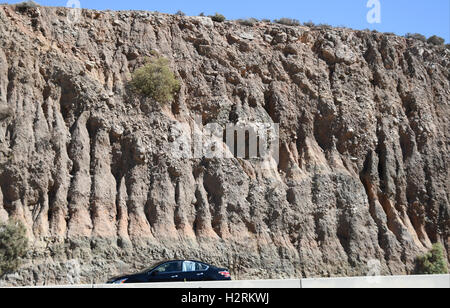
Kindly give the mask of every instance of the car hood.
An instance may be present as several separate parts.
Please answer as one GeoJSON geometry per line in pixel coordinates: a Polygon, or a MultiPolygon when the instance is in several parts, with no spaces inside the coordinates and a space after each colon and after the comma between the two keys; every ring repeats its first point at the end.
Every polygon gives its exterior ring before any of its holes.
{"type": "Polygon", "coordinates": [[[130,279],[137,276],[137,274],[130,274],[128,275],[122,275],[113,277],[108,280],[108,283],[112,283],[116,281],[126,279],[130,279]]]}

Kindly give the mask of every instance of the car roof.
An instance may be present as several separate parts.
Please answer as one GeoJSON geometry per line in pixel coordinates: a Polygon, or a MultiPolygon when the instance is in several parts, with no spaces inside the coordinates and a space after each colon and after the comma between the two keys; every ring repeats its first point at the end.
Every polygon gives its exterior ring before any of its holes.
{"type": "Polygon", "coordinates": [[[212,265],[201,261],[195,260],[183,259],[179,259],[177,260],[167,260],[156,263],[149,268],[148,268],[142,272],[144,272],[152,270],[164,264],[172,262],[185,262],[185,261],[189,262],[193,262],[200,263],[206,265],[210,267],[215,267],[212,265]]]}
{"type": "Polygon", "coordinates": [[[211,266],[210,264],[209,264],[201,261],[189,259],[177,259],[173,260],[169,260],[163,261],[154,266],[159,266],[166,263],[173,262],[193,262],[200,263],[211,266]]]}

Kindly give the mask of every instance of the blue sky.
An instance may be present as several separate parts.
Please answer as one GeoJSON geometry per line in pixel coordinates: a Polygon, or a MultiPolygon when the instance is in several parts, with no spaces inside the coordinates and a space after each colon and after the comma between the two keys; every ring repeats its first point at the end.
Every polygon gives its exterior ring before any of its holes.
{"type": "MultiPolygon", "coordinates": [[[[367,15],[370,10],[367,6],[368,0],[224,0],[220,1],[202,0],[170,0],[148,1],[133,0],[123,1],[89,0],[79,0],[82,8],[108,9],[115,10],[127,10],[134,9],[156,11],[167,13],[174,13],[180,10],[189,15],[197,15],[202,12],[208,15],[218,12],[224,15],[229,19],[233,19],[249,17],[273,19],[284,17],[296,18],[303,22],[311,20],[316,23],[325,23],[335,26],[345,26],[356,29],[374,29],[384,32],[393,32],[400,35],[410,32],[423,34],[427,36],[437,35],[446,39],[447,43],[450,42],[450,0],[377,0],[381,5],[381,23],[370,24],[367,20],[367,15]]],[[[38,4],[52,6],[66,6],[69,0],[37,0],[38,4]]],[[[11,4],[21,1],[6,1],[11,4]]]]}

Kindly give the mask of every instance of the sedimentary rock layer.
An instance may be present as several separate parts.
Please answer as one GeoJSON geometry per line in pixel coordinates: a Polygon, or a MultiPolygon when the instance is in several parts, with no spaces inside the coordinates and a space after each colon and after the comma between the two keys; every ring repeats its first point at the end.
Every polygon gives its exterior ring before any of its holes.
{"type": "Polygon", "coordinates": [[[0,5],[0,220],[17,219],[26,224],[33,247],[20,271],[7,279],[10,284],[101,282],[120,272],[145,268],[154,261],[171,258],[194,258],[229,267],[237,278],[275,278],[347,275],[364,275],[377,263],[381,274],[408,274],[414,271],[414,258],[439,241],[449,250],[449,151],[450,51],[393,35],[341,28],[286,26],[261,22],[250,28],[233,22],[217,23],[205,17],[186,17],[136,11],[121,12],[82,10],[79,16],[64,8],[39,7],[22,10],[0,5]],[[264,168],[254,159],[186,158],[182,142],[198,128],[197,117],[202,125],[236,123],[278,123],[280,127],[280,162],[264,168]],[[154,53],[166,57],[182,86],[173,104],[166,106],[131,95],[127,87],[132,72],[154,53]]]}

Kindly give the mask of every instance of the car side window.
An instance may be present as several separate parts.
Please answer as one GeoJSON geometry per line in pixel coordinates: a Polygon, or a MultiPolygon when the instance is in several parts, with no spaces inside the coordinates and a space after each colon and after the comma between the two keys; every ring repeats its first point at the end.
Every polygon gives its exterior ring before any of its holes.
{"type": "Polygon", "coordinates": [[[155,272],[160,273],[164,273],[181,272],[181,262],[177,261],[173,262],[170,262],[163,264],[157,268],[156,267],[155,272]]]}
{"type": "Polygon", "coordinates": [[[195,272],[196,270],[196,263],[191,261],[184,261],[183,264],[183,272],[195,272]]]}
{"type": "Polygon", "coordinates": [[[207,265],[202,263],[197,262],[195,263],[196,269],[196,271],[207,271],[209,267],[207,265]]]}

